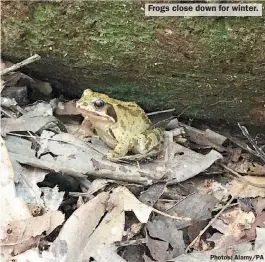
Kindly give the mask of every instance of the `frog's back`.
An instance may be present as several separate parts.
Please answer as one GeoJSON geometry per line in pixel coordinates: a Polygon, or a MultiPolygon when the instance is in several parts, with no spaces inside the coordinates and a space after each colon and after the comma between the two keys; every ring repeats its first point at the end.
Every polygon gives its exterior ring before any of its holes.
{"type": "Polygon", "coordinates": [[[139,105],[134,102],[126,102],[120,101],[122,102],[118,105],[120,108],[124,108],[119,112],[124,112],[125,115],[126,113],[126,118],[136,124],[136,123],[144,125],[144,124],[148,126],[149,128],[151,125],[151,123],[149,119],[146,115],[144,111],[139,105]]]}

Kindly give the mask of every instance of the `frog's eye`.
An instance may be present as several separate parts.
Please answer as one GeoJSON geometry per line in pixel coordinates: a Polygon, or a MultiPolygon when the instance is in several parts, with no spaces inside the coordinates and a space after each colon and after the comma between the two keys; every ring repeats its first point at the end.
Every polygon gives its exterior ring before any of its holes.
{"type": "Polygon", "coordinates": [[[105,102],[101,100],[97,100],[93,102],[93,103],[96,109],[97,108],[101,108],[105,106],[105,102]]]}

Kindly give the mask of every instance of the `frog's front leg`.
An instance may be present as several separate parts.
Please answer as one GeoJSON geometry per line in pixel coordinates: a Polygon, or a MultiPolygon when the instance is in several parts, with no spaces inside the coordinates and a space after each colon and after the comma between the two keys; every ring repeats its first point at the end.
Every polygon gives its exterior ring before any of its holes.
{"type": "Polygon", "coordinates": [[[91,137],[95,135],[93,131],[93,128],[91,122],[86,118],[85,118],[82,123],[82,124],[78,129],[76,132],[78,133],[76,134],[80,136],[80,138],[82,138],[91,137]]]}

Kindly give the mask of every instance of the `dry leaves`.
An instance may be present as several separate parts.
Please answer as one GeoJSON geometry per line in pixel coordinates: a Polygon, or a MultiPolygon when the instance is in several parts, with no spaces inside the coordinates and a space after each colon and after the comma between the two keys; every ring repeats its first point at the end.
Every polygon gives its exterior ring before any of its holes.
{"type": "Polygon", "coordinates": [[[148,221],[152,208],[147,206],[139,201],[137,199],[126,187],[119,187],[110,192],[102,192],[75,211],[71,217],[65,223],[57,239],[53,244],[54,247],[61,241],[66,241],[68,249],[66,261],[82,261],[86,259],[93,259],[97,261],[125,261],[115,253],[116,248],[114,242],[121,241],[124,232],[125,220],[125,211],[133,211],[134,213],[141,223],[145,223],[148,221]]]}
{"type": "Polygon", "coordinates": [[[218,248],[229,245],[233,245],[237,243],[240,243],[240,239],[245,235],[245,230],[251,228],[252,222],[253,224],[255,220],[255,216],[253,212],[248,213],[244,212],[239,208],[234,208],[224,212],[211,226],[216,229],[221,233],[215,233],[207,240],[215,242],[215,247],[218,248]]]}
{"type": "MultiPolygon", "coordinates": [[[[263,187],[258,188],[251,185],[247,185],[244,189],[243,191],[239,191],[239,188],[241,188],[243,184],[244,183],[235,179],[231,183],[231,185],[228,190],[229,194],[238,196],[239,197],[256,197],[260,196],[261,197],[265,197],[265,188],[263,187]]],[[[245,177],[243,178],[250,182],[261,186],[265,186],[265,177],[243,176],[245,177]]]]}
{"type": "Polygon", "coordinates": [[[49,234],[58,226],[64,222],[64,216],[60,211],[49,212],[37,217],[32,217],[30,210],[22,198],[16,196],[14,181],[14,175],[12,165],[4,142],[1,137],[1,186],[0,190],[2,194],[1,201],[1,209],[2,213],[1,218],[1,232],[0,236],[1,254],[1,259],[8,260],[13,255],[19,254],[37,245],[43,233],[49,234]]]}

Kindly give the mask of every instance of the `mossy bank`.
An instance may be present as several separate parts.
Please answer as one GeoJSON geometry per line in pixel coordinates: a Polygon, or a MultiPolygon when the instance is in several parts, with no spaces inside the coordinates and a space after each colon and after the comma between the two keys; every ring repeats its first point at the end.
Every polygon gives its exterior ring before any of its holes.
{"type": "Polygon", "coordinates": [[[185,115],[203,119],[219,119],[235,122],[239,121],[259,125],[265,125],[265,114],[264,110],[265,96],[265,17],[226,18],[200,17],[194,18],[172,17],[144,17],[144,2],[135,1],[113,1],[33,2],[2,2],[2,55],[16,62],[36,53],[42,56],[42,60],[29,66],[35,75],[49,80],[57,90],[63,91],[72,97],[77,97],[88,87],[120,99],[136,101],[148,111],[175,107],[178,113],[185,111],[185,115]]]}

